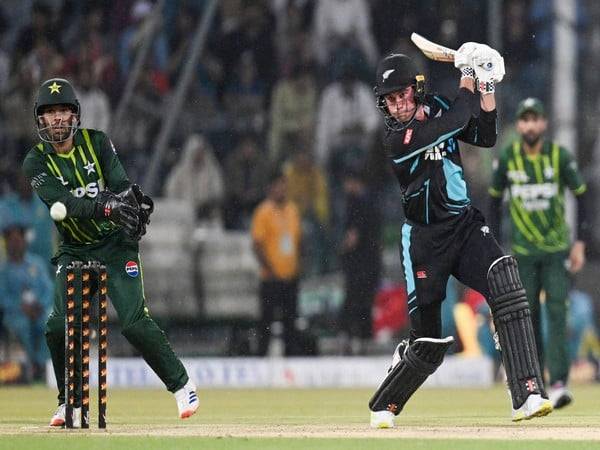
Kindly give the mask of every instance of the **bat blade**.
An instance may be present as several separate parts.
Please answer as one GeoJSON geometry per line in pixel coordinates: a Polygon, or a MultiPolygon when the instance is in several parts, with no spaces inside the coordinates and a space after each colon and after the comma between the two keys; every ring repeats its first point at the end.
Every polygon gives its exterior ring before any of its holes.
{"type": "Polygon", "coordinates": [[[455,50],[448,48],[430,41],[417,33],[413,32],[411,35],[411,39],[414,44],[421,50],[423,54],[429,58],[436,61],[445,62],[454,62],[455,50]]]}

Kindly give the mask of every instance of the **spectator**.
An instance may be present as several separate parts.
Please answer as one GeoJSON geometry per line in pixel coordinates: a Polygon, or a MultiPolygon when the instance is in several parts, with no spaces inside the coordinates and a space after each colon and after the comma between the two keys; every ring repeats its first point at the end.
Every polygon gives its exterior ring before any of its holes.
{"type": "Polygon", "coordinates": [[[48,352],[44,337],[45,323],[52,304],[52,284],[43,261],[39,257],[28,252],[25,236],[26,232],[23,223],[12,222],[3,224],[3,234],[6,244],[7,260],[0,268],[0,307],[4,313],[4,326],[17,336],[27,355],[29,372],[34,380],[43,380],[45,363],[48,356],[48,352]]]}
{"type": "Polygon", "coordinates": [[[235,127],[240,127],[245,130],[252,130],[258,132],[262,131],[265,121],[265,114],[266,94],[265,85],[262,78],[258,76],[257,68],[253,53],[248,51],[242,54],[238,65],[235,69],[235,76],[230,84],[226,87],[224,100],[226,108],[230,115],[235,127]]]}
{"type": "Polygon", "coordinates": [[[318,98],[318,92],[315,80],[311,68],[296,62],[292,67],[289,77],[281,79],[275,86],[272,97],[270,115],[270,131],[269,140],[270,158],[273,163],[284,161],[288,155],[284,155],[284,149],[289,148],[290,142],[286,141],[290,135],[295,134],[311,137],[314,133],[314,124],[318,98]]]}
{"type": "Polygon", "coordinates": [[[265,179],[267,174],[267,163],[263,153],[259,151],[258,143],[254,135],[249,134],[241,138],[240,142],[234,151],[227,159],[225,166],[226,192],[225,197],[224,214],[225,228],[230,229],[248,229],[252,212],[264,196],[265,179]]]}
{"type": "Polygon", "coordinates": [[[303,245],[304,255],[303,272],[307,275],[318,275],[326,271],[328,267],[329,234],[329,193],[325,174],[315,163],[312,152],[303,140],[297,139],[295,144],[292,144],[292,158],[284,165],[284,171],[287,180],[290,200],[298,207],[302,222],[302,230],[305,244],[303,245]]]}
{"type": "Polygon", "coordinates": [[[55,250],[55,229],[45,204],[33,192],[31,186],[21,171],[16,171],[12,173],[13,190],[0,198],[0,214],[5,221],[23,223],[27,228],[26,236],[28,245],[28,251],[42,259],[49,275],[53,275],[53,267],[50,262],[55,250]]]}
{"type": "Polygon", "coordinates": [[[82,67],[79,74],[79,90],[78,94],[81,110],[86,112],[81,119],[81,127],[86,128],[91,128],[107,132],[111,118],[111,114],[109,100],[107,95],[99,86],[98,81],[92,72],[90,67],[82,67]]]}
{"type": "Polygon", "coordinates": [[[354,167],[345,171],[344,182],[344,189],[346,196],[346,213],[345,232],[340,251],[345,282],[345,301],[341,311],[340,324],[341,331],[350,338],[350,347],[346,350],[353,354],[364,352],[365,341],[371,337],[372,322],[371,317],[371,312],[374,299],[379,284],[381,272],[381,219],[377,203],[369,191],[365,182],[364,174],[354,167]]]}
{"type": "Polygon", "coordinates": [[[377,110],[373,98],[372,89],[364,83],[357,79],[350,64],[346,64],[341,73],[339,79],[326,87],[321,96],[317,119],[316,150],[316,157],[320,167],[327,167],[335,151],[342,151],[346,148],[353,147],[369,148],[369,144],[374,133],[378,128],[377,110]]]}
{"type": "Polygon", "coordinates": [[[300,268],[301,224],[298,209],[288,198],[286,178],[281,171],[276,171],[270,176],[267,198],[257,206],[252,219],[251,232],[254,251],[260,266],[260,285],[259,292],[261,308],[261,314],[258,339],[258,355],[265,356],[269,349],[272,327],[279,328],[279,320],[283,325],[283,337],[286,356],[296,354],[301,350],[295,347],[298,287],[300,268]]]}
{"type": "Polygon", "coordinates": [[[153,39],[152,48],[150,53],[151,65],[151,70],[157,80],[166,77],[167,63],[168,55],[169,51],[166,37],[160,24],[157,29],[151,29],[152,21],[153,6],[148,0],[137,0],[133,5],[130,12],[131,24],[122,33],[119,38],[119,67],[122,79],[126,80],[130,73],[134,58],[135,53],[141,44],[152,34],[151,38],[153,39]]]}
{"type": "Polygon", "coordinates": [[[314,47],[316,56],[321,66],[326,66],[332,60],[332,56],[338,49],[354,46],[362,53],[362,58],[367,61],[370,66],[374,66],[378,55],[374,37],[371,30],[371,17],[368,3],[364,0],[318,0],[315,9],[313,22],[314,30],[314,47]]]}
{"type": "Polygon", "coordinates": [[[221,216],[220,212],[224,195],[223,179],[220,166],[209,144],[202,135],[194,134],[188,138],[185,144],[182,157],[170,173],[166,183],[166,193],[167,197],[188,201],[195,212],[198,221],[206,225],[221,227],[221,216]]]}

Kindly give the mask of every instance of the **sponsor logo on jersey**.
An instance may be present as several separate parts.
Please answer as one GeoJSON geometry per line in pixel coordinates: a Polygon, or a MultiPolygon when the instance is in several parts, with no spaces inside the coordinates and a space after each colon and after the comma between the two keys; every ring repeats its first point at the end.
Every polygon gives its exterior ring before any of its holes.
{"type": "Polygon", "coordinates": [[[426,150],[424,158],[424,160],[442,160],[446,155],[446,151],[444,150],[445,146],[445,145],[444,141],[442,143],[431,148],[426,150]]]}
{"type": "Polygon", "coordinates": [[[418,270],[416,273],[416,277],[419,279],[425,279],[427,278],[427,274],[425,270],[418,270]]]}
{"type": "Polygon", "coordinates": [[[509,170],[508,172],[507,170],[507,175],[508,179],[515,183],[525,183],[529,181],[529,177],[525,171],[515,170],[509,170]]]}
{"type": "Polygon", "coordinates": [[[511,195],[514,198],[519,198],[522,200],[524,208],[528,211],[538,211],[548,209],[552,198],[558,195],[558,185],[555,183],[541,183],[539,184],[512,185],[510,189],[511,195]]]}
{"type": "Polygon", "coordinates": [[[88,184],[84,187],[78,187],[70,191],[76,198],[82,198],[85,196],[92,198],[97,197],[100,191],[98,184],[99,183],[93,182],[88,184]]]}
{"type": "Polygon", "coordinates": [[[139,272],[138,264],[134,261],[128,261],[125,265],[125,270],[126,272],[129,276],[134,278],[138,276],[139,272]]]}
{"type": "Polygon", "coordinates": [[[404,142],[403,140],[404,145],[408,145],[412,139],[413,129],[407,129],[405,133],[404,142]]]}
{"type": "Polygon", "coordinates": [[[482,232],[483,236],[487,236],[490,232],[489,226],[485,225],[481,227],[480,230],[482,232]]]}

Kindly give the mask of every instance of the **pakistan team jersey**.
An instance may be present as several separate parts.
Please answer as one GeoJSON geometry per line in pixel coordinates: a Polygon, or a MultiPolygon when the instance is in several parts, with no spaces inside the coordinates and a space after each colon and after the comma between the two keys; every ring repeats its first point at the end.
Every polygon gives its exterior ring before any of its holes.
{"type": "Polygon", "coordinates": [[[111,142],[103,132],[90,129],[79,129],[74,136],[74,145],[71,151],[65,154],[58,154],[49,143],[41,142],[34,146],[27,154],[23,164],[23,169],[33,188],[49,209],[53,203],[59,201],[66,205],[68,216],[64,221],[55,223],[61,236],[62,246],[69,245],[79,246],[98,243],[120,228],[108,219],[94,219],[95,200],[99,193],[105,189],[115,192],[120,192],[128,188],[130,183],[111,142]]]}
{"type": "Polygon", "coordinates": [[[569,229],[565,219],[565,203],[564,192],[565,186],[571,189],[576,196],[586,192],[586,186],[578,170],[576,162],[567,150],[552,142],[544,142],[540,154],[533,156],[526,155],[522,147],[522,141],[515,141],[501,152],[494,171],[492,183],[488,193],[499,199],[507,188],[509,199],[509,208],[512,221],[512,244],[514,252],[523,255],[537,254],[567,250],[570,245],[569,229]]]}
{"type": "Polygon", "coordinates": [[[413,120],[401,131],[388,130],[384,140],[387,155],[392,164],[394,172],[400,184],[405,215],[408,221],[420,224],[436,223],[461,214],[470,203],[463,171],[458,140],[482,147],[492,147],[496,142],[496,111],[486,112],[480,109],[479,95],[462,87],[454,101],[436,95],[427,95],[423,103],[427,120],[421,121],[413,120]]]}

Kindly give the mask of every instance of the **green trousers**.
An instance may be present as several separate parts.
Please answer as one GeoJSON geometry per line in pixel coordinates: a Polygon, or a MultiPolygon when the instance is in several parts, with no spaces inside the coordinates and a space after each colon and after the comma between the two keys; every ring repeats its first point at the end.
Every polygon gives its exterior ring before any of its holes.
{"type": "Polygon", "coordinates": [[[567,383],[568,379],[570,364],[568,353],[567,330],[567,299],[570,282],[565,263],[568,253],[563,251],[536,256],[530,256],[516,255],[519,267],[519,271],[527,296],[531,311],[540,365],[547,368],[550,378],[550,385],[559,382],[567,383]],[[540,294],[543,289],[545,293],[545,303],[547,324],[546,340],[542,331],[540,294]]]}
{"type": "MultiPolygon", "coordinates": [[[[108,296],[117,313],[123,335],[134,347],[164,383],[169,391],[174,392],[184,386],[189,379],[184,367],[173,351],[164,333],[149,315],[145,302],[142,269],[137,242],[132,241],[123,233],[118,233],[109,237],[100,245],[87,246],[83,249],[73,248],[62,248],[55,260],[57,266],[55,286],[54,305],[46,326],[46,339],[50,352],[59,392],[58,396],[59,404],[64,403],[65,356],[65,307],[67,266],[72,261],[98,261],[106,265],[108,278],[108,296]]],[[[80,329],[80,317],[76,316],[75,327],[80,329]]],[[[76,295],[78,312],[81,299],[76,295]]],[[[75,400],[78,406],[80,400],[78,395],[75,400]]],[[[110,334],[109,336],[109,357],[110,355],[110,334]]]]}

